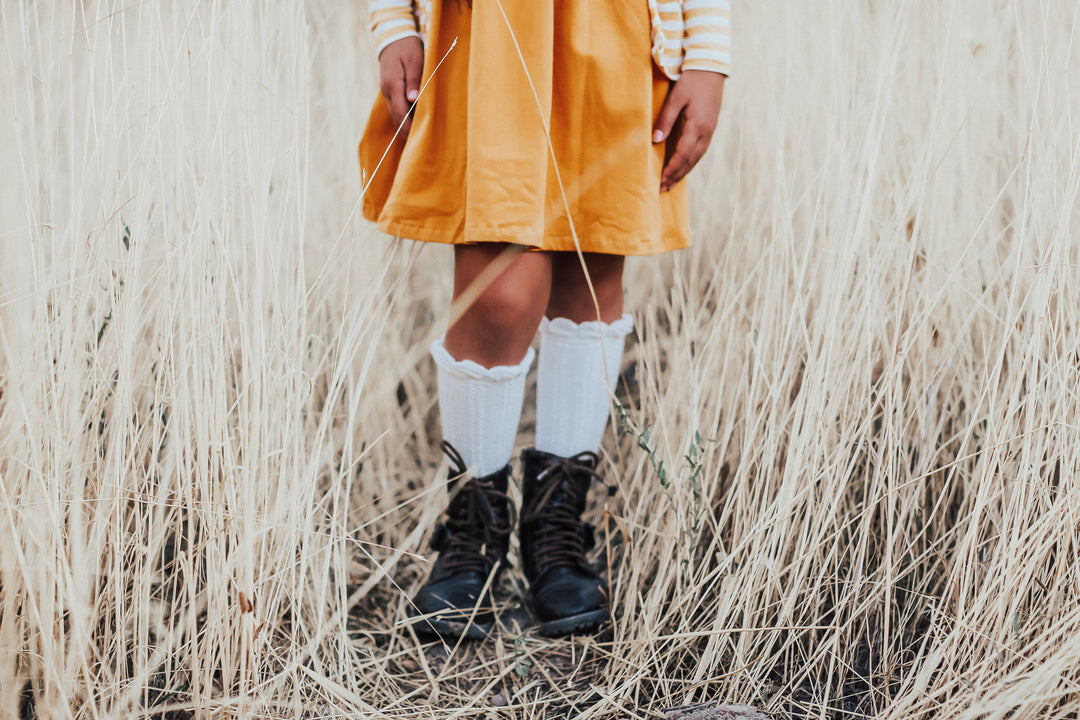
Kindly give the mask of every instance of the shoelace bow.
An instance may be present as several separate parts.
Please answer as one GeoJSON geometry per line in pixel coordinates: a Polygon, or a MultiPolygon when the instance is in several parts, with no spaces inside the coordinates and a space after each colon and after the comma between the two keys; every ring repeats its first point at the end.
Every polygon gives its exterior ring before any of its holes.
{"type": "MultiPolygon", "coordinates": [[[[449,532],[444,545],[441,549],[444,569],[451,572],[474,571],[486,575],[497,562],[505,559],[500,548],[505,548],[513,528],[512,505],[508,494],[498,490],[489,482],[484,482],[474,477],[463,484],[450,504],[446,528],[449,532]],[[495,509],[496,502],[507,509],[503,517],[495,509]]],[[[452,465],[452,478],[463,478],[467,473],[466,465],[460,453],[445,439],[440,446],[452,465]]]]}
{"type": "Polygon", "coordinates": [[[582,566],[585,562],[586,529],[578,513],[579,493],[587,493],[588,485],[578,488],[577,478],[583,476],[589,477],[589,483],[598,482],[605,486],[609,497],[616,493],[617,488],[608,482],[594,469],[600,461],[595,452],[586,451],[559,460],[541,472],[537,478],[541,491],[534,505],[524,519],[526,523],[539,520],[540,524],[532,534],[531,540],[537,566],[543,568],[558,566],[582,566]],[[556,492],[561,490],[569,496],[561,501],[552,502],[556,492]]]}

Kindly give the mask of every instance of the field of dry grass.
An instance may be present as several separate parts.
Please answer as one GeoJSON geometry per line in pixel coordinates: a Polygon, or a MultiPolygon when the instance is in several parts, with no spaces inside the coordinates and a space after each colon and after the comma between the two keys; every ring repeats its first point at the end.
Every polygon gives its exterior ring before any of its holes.
{"type": "MultiPolygon", "coordinates": [[[[600,637],[548,640],[513,620],[482,645],[423,643],[404,620],[406,599],[425,575],[426,545],[444,498],[429,342],[442,331],[450,288],[446,250],[382,238],[357,218],[361,182],[353,151],[377,85],[362,0],[4,2],[0,16],[0,708],[0,718],[255,717],[658,718],[663,708],[711,700],[751,704],[780,718],[1076,718],[1080,700],[1080,205],[1079,5],[1069,0],[839,0],[736,3],[736,68],[713,149],[692,178],[694,249],[630,264],[626,284],[637,327],[619,393],[627,417],[606,439],[604,469],[621,492],[595,508],[618,621],[600,637]]],[[[513,608],[525,590],[513,572],[499,593],[513,608]]],[[[528,412],[518,441],[530,442],[528,412]]]]}

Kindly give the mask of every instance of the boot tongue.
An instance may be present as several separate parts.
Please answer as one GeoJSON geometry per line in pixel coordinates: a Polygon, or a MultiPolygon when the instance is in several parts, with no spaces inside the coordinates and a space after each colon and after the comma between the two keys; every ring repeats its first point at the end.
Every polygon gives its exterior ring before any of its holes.
{"type": "Polygon", "coordinates": [[[570,505],[578,516],[584,512],[588,490],[594,472],[595,464],[591,458],[583,454],[562,459],[548,470],[556,475],[558,479],[552,478],[552,482],[558,483],[551,496],[551,501],[560,505],[570,505]]]}
{"type": "Polygon", "coordinates": [[[457,495],[451,503],[448,512],[450,517],[448,523],[454,531],[475,531],[481,528],[485,531],[508,529],[509,508],[506,493],[508,486],[508,473],[504,470],[488,476],[470,479],[456,488],[457,495]]]}
{"type": "Polygon", "coordinates": [[[559,472],[557,477],[551,480],[557,483],[548,502],[556,506],[568,506],[573,509],[576,516],[584,512],[587,490],[588,478],[573,472],[568,468],[559,472]]]}

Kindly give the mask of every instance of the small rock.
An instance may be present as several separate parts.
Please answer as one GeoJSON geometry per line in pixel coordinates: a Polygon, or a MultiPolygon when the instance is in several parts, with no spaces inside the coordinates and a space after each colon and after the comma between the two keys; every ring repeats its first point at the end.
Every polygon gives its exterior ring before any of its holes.
{"type": "Polygon", "coordinates": [[[761,713],[754,707],[743,705],[721,705],[714,702],[706,702],[672,708],[668,708],[661,711],[666,715],[668,720],[769,720],[768,716],[761,713]]]}
{"type": "Polygon", "coordinates": [[[504,690],[501,690],[496,694],[490,697],[490,704],[495,707],[507,707],[509,703],[504,690]]]}

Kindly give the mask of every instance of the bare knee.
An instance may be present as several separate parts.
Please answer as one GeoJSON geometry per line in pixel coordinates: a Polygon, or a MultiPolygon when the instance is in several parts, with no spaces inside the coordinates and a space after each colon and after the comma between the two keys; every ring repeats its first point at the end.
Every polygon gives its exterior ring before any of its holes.
{"type": "Polygon", "coordinates": [[[519,334],[527,335],[531,339],[543,315],[550,286],[546,278],[542,284],[536,278],[525,273],[508,271],[497,277],[484,288],[465,312],[473,317],[475,322],[485,324],[491,333],[504,337],[519,334]]]}
{"type": "Polygon", "coordinates": [[[457,253],[455,269],[455,305],[445,342],[447,351],[457,359],[471,359],[487,367],[516,364],[523,359],[546,309],[551,285],[550,260],[545,255],[534,253],[518,253],[511,259],[492,248],[484,251],[457,253]]]}

